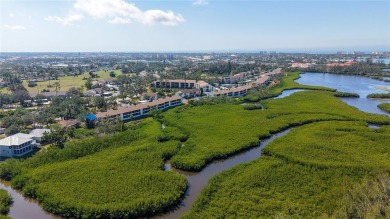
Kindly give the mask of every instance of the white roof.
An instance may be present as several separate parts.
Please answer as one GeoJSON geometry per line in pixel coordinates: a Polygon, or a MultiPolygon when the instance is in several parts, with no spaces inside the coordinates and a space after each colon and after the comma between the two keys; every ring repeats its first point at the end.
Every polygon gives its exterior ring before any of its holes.
{"type": "Polygon", "coordinates": [[[29,134],[34,136],[35,137],[43,137],[43,136],[45,132],[50,133],[50,129],[35,129],[31,131],[30,132],[29,134]]]}
{"type": "Polygon", "coordinates": [[[0,146],[5,146],[20,145],[29,141],[32,140],[33,135],[25,134],[21,133],[17,133],[17,134],[10,136],[6,138],[0,140],[0,146]]]}
{"type": "Polygon", "coordinates": [[[21,133],[18,133],[9,137],[15,137],[19,138],[30,139],[34,137],[34,135],[21,133]]]}

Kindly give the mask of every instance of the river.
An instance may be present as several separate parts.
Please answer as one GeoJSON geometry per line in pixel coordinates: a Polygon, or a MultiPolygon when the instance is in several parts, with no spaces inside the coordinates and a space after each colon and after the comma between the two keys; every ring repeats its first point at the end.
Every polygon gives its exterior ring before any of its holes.
{"type": "Polygon", "coordinates": [[[189,172],[181,170],[175,169],[168,163],[165,164],[165,169],[168,170],[174,171],[185,176],[187,178],[189,187],[186,192],[185,197],[182,201],[181,204],[170,212],[158,217],[159,218],[178,218],[186,212],[190,210],[193,204],[199,195],[201,191],[207,184],[211,177],[225,170],[229,169],[242,163],[245,163],[256,159],[261,156],[261,150],[268,144],[273,140],[278,137],[282,136],[288,133],[290,129],[286,130],[273,135],[269,138],[260,142],[259,146],[240,153],[236,155],[223,160],[216,160],[211,163],[199,172],[189,172]]]}
{"type": "Polygon", "coordinates": [[[11,188],[10,184],[11,183],[6,181],[0,180],[0,189],[5,189],[12,197],[13,204],[12,205],[10,209],[9,216],[14,219],[43,219],[60,218],[52,214],[45,211],[44,211],[37,201],[35,200],[24,197],[21,193],[11,188]]]}

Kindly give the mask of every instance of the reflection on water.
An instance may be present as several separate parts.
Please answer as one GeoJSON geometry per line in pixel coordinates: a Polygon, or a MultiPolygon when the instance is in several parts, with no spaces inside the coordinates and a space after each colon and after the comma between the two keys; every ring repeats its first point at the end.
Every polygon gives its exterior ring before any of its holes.
{"type": "Polygon", "coordinates": [[[10,209],[9,216],[14,219],[43,219],[60,218],[43,210],[41,206],[38,203],[38,202],[32,199],[26,198],[20,193],[12,189],[9,182],[1,180],[0,181],[0,188],[3,189],[7,190],[7,192],[11,195],[13,200],[13,204],[10,209]]]}

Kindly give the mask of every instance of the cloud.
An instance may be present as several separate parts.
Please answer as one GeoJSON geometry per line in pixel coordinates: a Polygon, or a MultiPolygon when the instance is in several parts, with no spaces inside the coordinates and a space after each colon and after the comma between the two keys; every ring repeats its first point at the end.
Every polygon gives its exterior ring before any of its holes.
{"type": "Polygon", "coordinates": [[[15,14],[11,12],[10,14],[9,12],[9,17],[15,17],[15,14]]]}
{"type": "Polygon", "coordinates": [[[66,26],[68,26],[72,24],[72,23],[83,19],[84,17],[83,15],[75,13],[69,13],[68,15],[64,17],[54,16],[49,16],[44,19],[51,22],[57,22],[62,24],[66,26]]]}
{"type": "MultiPolygon", "coordinates": [[[[159,23],[163,25],[172,26],[178,25],[180,23],[185,21],[181,14],[176,14],[172,11],[154,10],[149,10],[143,11],[137,7],[132,3],[130,3],[124,0],[76,0],[73,5],[73,10],[78,13],[83,14],[97,20],[102,19],[106,20],[110,23],[117,24],[127,24],[133,21],[141,23],[150,25],[159,23]]],[[[51,16],[46,19],[47,20],[60,22],[64,24],[69,24],[73,22],[67,22],[66,17],[51,16]]]]}
{"type": "Polygon", "coordinates": [[[111,23],[116,24],[127,24],[131,22],[131,20],[127,18],[115,17],[114,19],[111,19],[107,22],[111,23]]]}
{"type": "Polygon", "coordinates": [[[25,30],[28,28],[26,26],[20,25],[3,25],[5,28],[15,30],[25,30]]]}
{"type": "Polygon", "coordinates": [[[195,0],[193,3],[193,5],[207,5],[208,3],[208,1],[206,0],[195,0]]]}
{"type": "Polygon", "coordinates": [[[143,12],[142,16],[138,18],[137,19],[141,22],[147,24],[161,23],[161,24],[169,26],[173,26],[177,25],[177,24],[185,21],[182,15],[178,14],[178,15],[175,14],[171,11],[166,11],[166,12],[159,10],[148,10],[144,12],[143,12]]]}

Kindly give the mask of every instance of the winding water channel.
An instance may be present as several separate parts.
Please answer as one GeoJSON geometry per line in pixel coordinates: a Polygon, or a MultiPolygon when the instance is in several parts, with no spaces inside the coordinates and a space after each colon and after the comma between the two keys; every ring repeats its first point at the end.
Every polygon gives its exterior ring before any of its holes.
{"type": "Polygon", "coordinates": [[[52,214],[47,212],[39,205],[38,201],[28,198],[24,197],[20,192],[15,190],[11,188],[10,182],[0,180],[0,188],[3,189],[7,190],[7,191],[12,197],[13,204],[10,209],[9,216],[14,219],[42,219],[61,218],[52,214]]]}
{"type": "Polygon", "coordinates": [[[261,150],[268,144],[273,140],[278,137],[282,136],[288,133],[291,129],[287,129],[287,130],[277,133],[259,143],[259,146],[240,153],[236,155],[223,160],[218,160],[214,161],[199,172],[189,172],[173,168],[168,162],[165,165],[166,170],[171,170],[183,175],[187,178],[189,187],[186,192],[185,197],[179,206],[164,215],[160,216],[160,218],[178,218],[186,212],[190,210],[193,204],[199,195],[201,191],[207,184],[211,177],[225,170],[229,169],[242,163],[245,163],[256,159],[261,156],[261,150]]]}
{"type": "MultiPolygon", "coordinates": [[[[178,218],[191,209],[192,205],[199,195],[201,191],[207,184],[210,178],[217,174],[240,164],[254,160],[260,157],[262,148],[276,138],[285,135],[290,129],[274,134],[269,138],[261,142],[259,146],[240,153],[224,160],[217,160],[208,165],[201,172],[190,172],[179,170],[174,168],[168,163],[165,164],[165,169],[169,171],[174,171],[185,176],[189,182],[189,187],[180,205],[171,211],[163,215],[157,216],[157,218],[178,218]]],[[[376,86],[386,86],[390,88],[390,83],[371,79],[366,77],[339,75],[324,73],[306,73],[301,75],[297,82],[302,84],[328,87],[337,89],[338,91],[359,93],[360,98],[340,98],[346,103],[366,112],[384,114],[390,115],[376,107],[378,104],[385,101],[367,99],[366,96],[371,93],[385,93],[386,91],[381,90],[376,86]]],[[[6,189],[13,198],[13,205],[10,209],[9,216],[15,219],[23,219],[28,218],[35,219],[58,218],[58,217],[43,210],[41,206],[36,201],[23,197],[21,193],[12,189],[8,182],[0,181],[0,188],[6,189]]],[[[281,98],[286,97],[294,93],[304,91],[299,88],[294,90],[285,90],[282,94],[274,98],[281,98]]],[[[370,128],[377,128],[375,125],[370,128]]]]}

